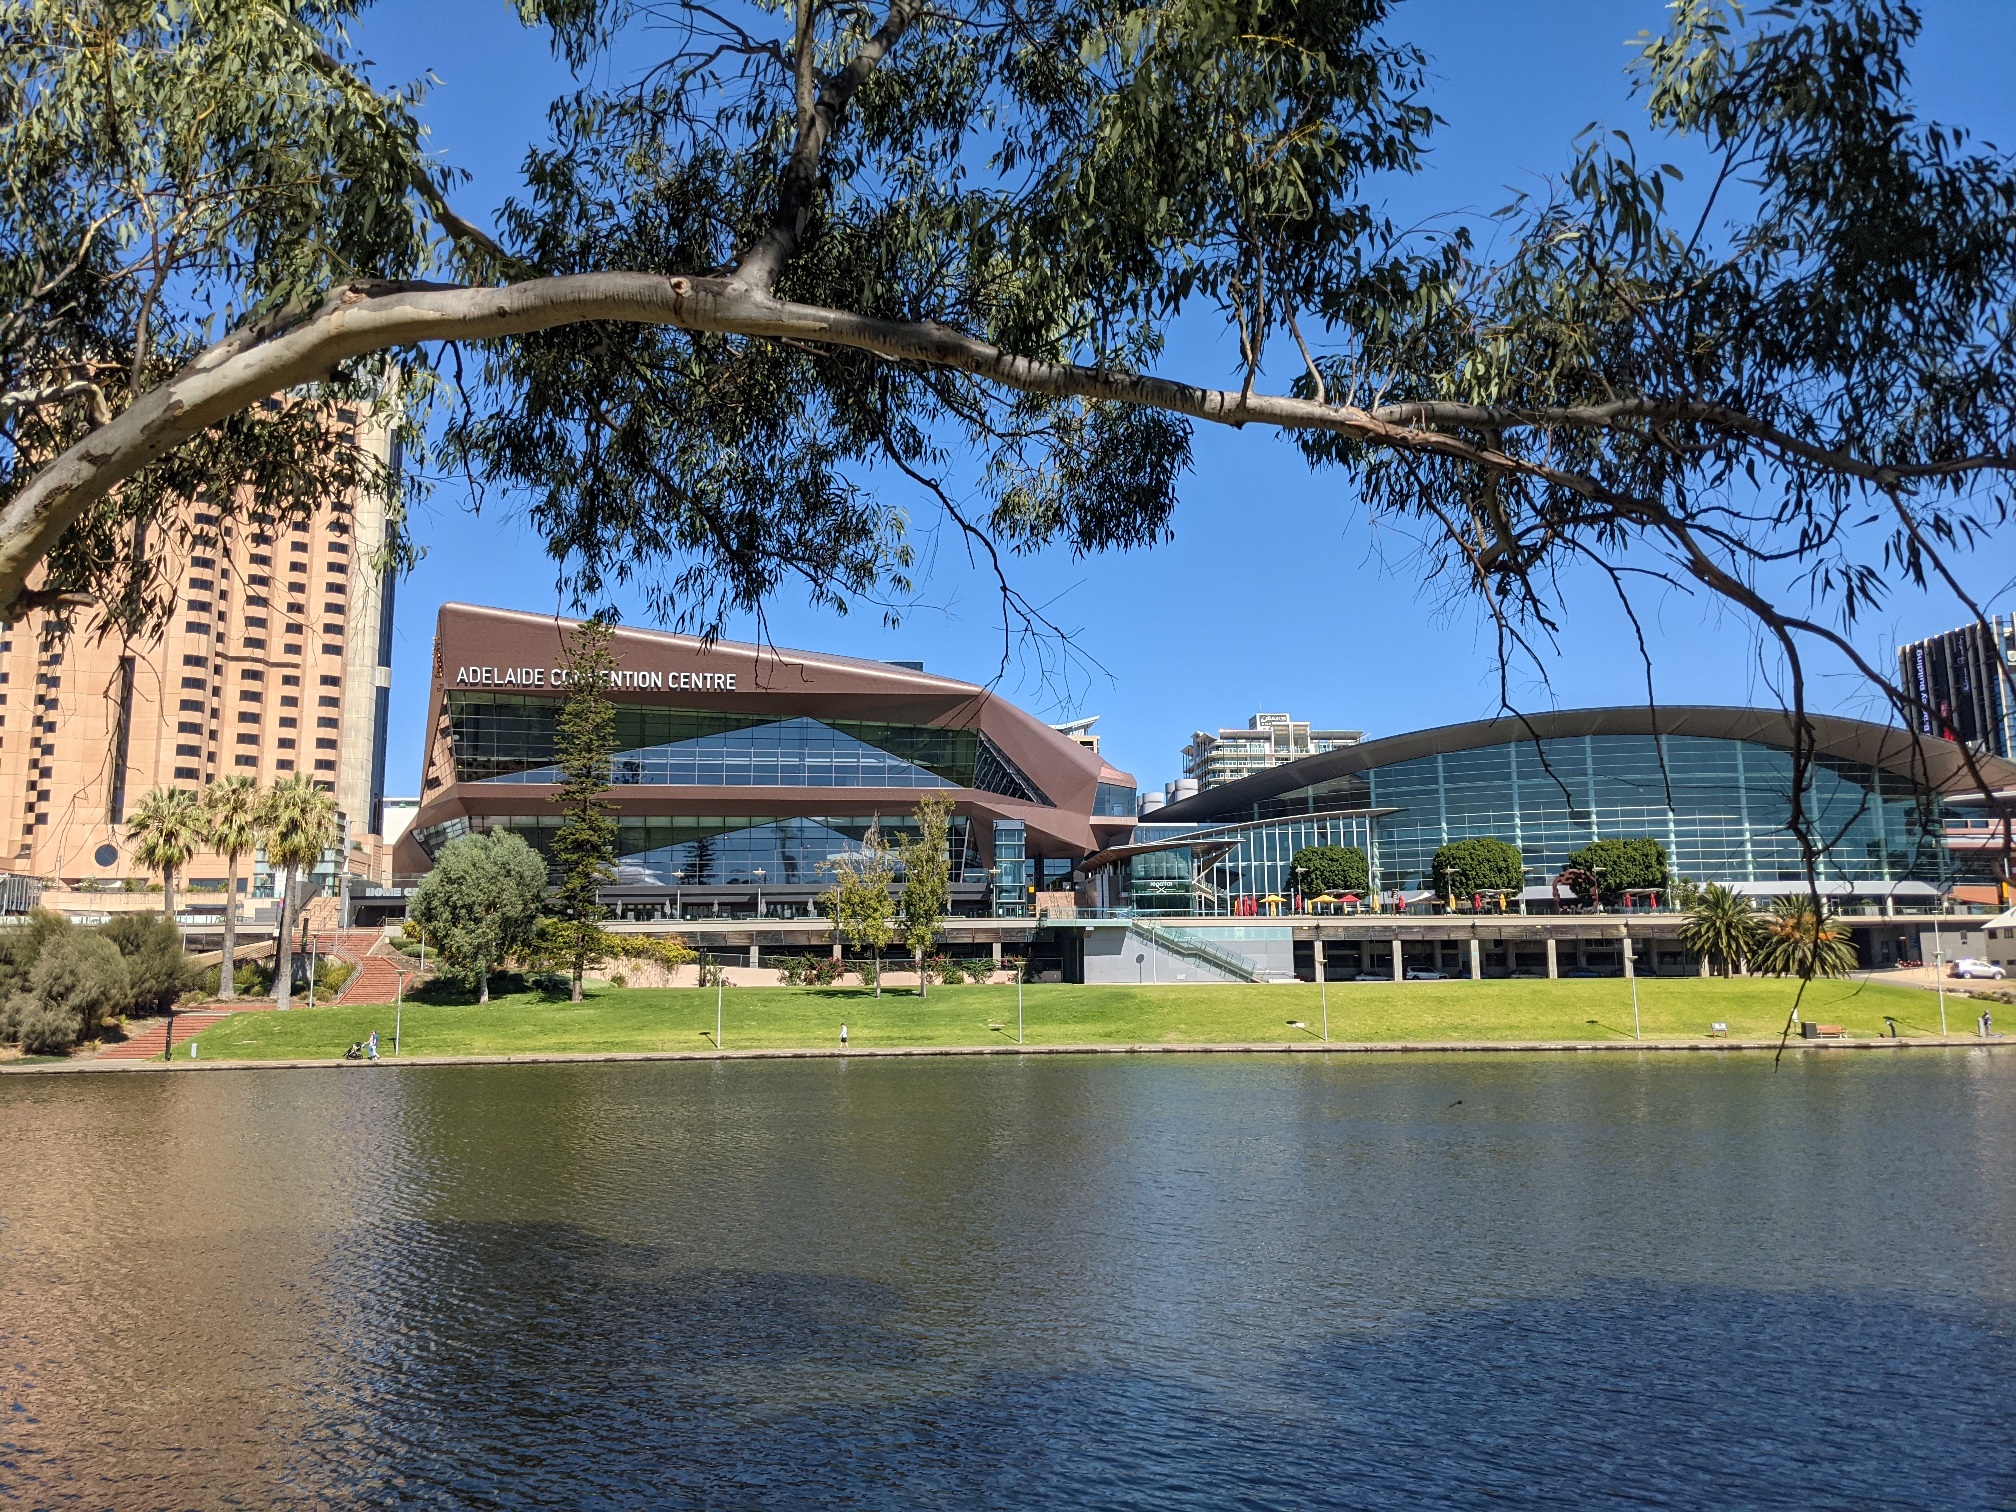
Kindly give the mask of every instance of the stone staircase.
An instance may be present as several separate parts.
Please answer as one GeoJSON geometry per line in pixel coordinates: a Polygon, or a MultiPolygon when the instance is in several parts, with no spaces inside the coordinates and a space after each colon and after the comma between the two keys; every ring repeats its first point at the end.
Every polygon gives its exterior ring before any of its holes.
{"type": "Polygon", "coordinates": [[[273,1009],[270,1000],[251,999],[232,1004],[178,1012],[172,1019],[144,1020],[135,1025],[129,1039],[103,1047],[98,1058],[105,1060],[158,1060],[164,1058],[171,1022],[175,1047],[182,1047],[212,1025],[237,1013],[273,1009]]]}

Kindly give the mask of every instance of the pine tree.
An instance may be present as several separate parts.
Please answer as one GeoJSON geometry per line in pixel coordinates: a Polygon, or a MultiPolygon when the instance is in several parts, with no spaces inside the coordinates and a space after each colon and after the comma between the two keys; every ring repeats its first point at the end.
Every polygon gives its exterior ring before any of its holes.
{"type": "Polygon", "coordinates": [[[610,790],[616,734],[614,706],[609,694],[615,668],[612,625],[600,616],[581,622],[563,644],[561,681],[566,691],[556,721],[556,761],[563,778],[553,799],[563,814],[548,857],[558,880],[553,897],[562,956],[570,972],[570,1001],[581,1002],[584,971],[601,957],[603,907],[599,894],[615,875],[615,813],[603,796],[610,790]]]}

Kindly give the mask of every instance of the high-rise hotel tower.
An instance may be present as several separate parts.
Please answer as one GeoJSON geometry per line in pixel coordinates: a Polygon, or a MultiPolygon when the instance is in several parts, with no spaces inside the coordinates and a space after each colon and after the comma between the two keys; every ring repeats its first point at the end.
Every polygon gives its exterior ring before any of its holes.
{"type": "MultiPolygon", "coordinates": [[[[156,531],[176,593],[172,619],[144,643],[97,638],[84,626],[62,636],[55,616],[35,610],[0,631],[0,870],[69,885],[102,886],[147,875],[130,857],[124,820],[142,793],[159,784],[197,790],[224,775],[247,774],[264,786],[302,771],[333,793],[352,843],[378,833],[384,785],[393,579],[372,567],[387,528],[381,499],[364,495],[295,523],[250,504],[228,519],[200,502],[186,506],[185,529],[156,531]]],[[[223,861],[206,853],[191,861],[187,880],[198,894],[221,885],[223,861]]],[[[389,443],[380,431],[359,429],[357,441],[387,459],[389,443]]]]}

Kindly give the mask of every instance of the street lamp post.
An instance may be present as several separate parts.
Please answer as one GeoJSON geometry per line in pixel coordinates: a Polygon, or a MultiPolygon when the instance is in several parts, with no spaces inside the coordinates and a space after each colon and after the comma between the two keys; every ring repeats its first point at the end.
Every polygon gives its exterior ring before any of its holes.
{"type": "Polygon", "coordinates": [[[767,872],[762,868],[756,868],[753,873],[756,879],[756,918],[760,921],[764,915],[762,893],[763,883],[767,872]]]}
{"type": "Polygon", "coordinates": [[[1018,1047],[1024,1043],[1024,1014],[1023,985],[1026,974],[1027,960],[1026,956],[1018,963],[1016,973],[1018,1020],[1018,1047]]]}
{"type": "Polygon", "coordinates": [[[1947,1035],[1947,1016],[1943,964],[1943,943],[1938,917],[1935,913],[1933,923],[1935,939],[1935,977],[1937,985],[1942,1039],[1947,1035]]]}

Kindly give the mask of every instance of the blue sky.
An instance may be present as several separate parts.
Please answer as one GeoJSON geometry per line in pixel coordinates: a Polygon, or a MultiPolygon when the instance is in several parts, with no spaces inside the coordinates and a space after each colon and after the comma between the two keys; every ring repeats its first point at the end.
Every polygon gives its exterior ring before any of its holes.
{"type": "MultiPolygon", "coordinates": [[[[1423,588],[1406,538],[1370,524],[1344,474],[1310,472],[1281,440],[1257,431],[1200,430],[1173,542],[1150,551],[1077,561],[1057,552],[1017,562],[1017,584],[1069,631],[1080,669],[1062,688],[1023,653],[1010,662],[999,686],[1047,718],[1099,713],[1108,758],[1151,786],[1179,774],[1179,750],[1193,729],[1239,723],[1262,708],[1380,735],[1491,714],[1499,701],[1493,642],[1475,614],[1423,588]]],[[[1403,222],[1450,211],[1484,215],[1565,165],[1572,136],[1593,120],[1641,131],[1623,71],[1630,37],[1662,23],[1663,6],[1631,0],[1515,4],[1417,0],[1400,8],[1400,27],[1433,57],[1431,102],[1444,118],[1428,173],[1396,190],[1393,211],[1403,222]]],[[[546,103],[573,85],[538,33],[518,27],[505,0],[406,0],[369,11],[357,37],[381,80],[438,75],[424,113],[445,161],[474,175],[455,197],[464,214],[484,214],[513,191],[525,147],[543,137],[546,103]]],[[[398,591],[389,790],[416,789],[434,612],[450,598],[539,610],[560,608],[555,565],[505,497],[489,496],[479,517],[463,484],[443,478],[415,526],[427,556],[398,591]]],[[[933,671],[987,682],[1000,670],[1003,637],[990,583],[920,502],[912,518],[930,569],[898,629],[867,607],[843,619],[788,595],[769,610],[774,642],[871,657],[923,659],[933,671]]],[[[2008,61],[2016,55],[2016,0],[1938,0],[1912,67],[1922,110],[2004,145],[2016,144],[2016,98],[2008,89],[2008,61]]],[[[1771,664],[1739,617],[1677,594],[1641,604],[1662,703],[1771,700],[1771,664]]],[[[1628,625],[1598,582],[1573,582],[1556,655],[1513,685],[1522,707],[1567,707],[1643,699],[1646,678],[1628,625]]],[[[1865,651],[1886,657],[1894,644],[1959,622],[1950,601],[1903,595],[1856,633],[1865,651]]],[[[1230,379],[1234,353],[1214,332],[1190,327],[1171,345],[1167,372],[1214,383],[1230,379]]],[[[1872,711],[1853,677],[1822,666],[1813,701],[1846,714],[1872,711]]],[[[1986,562],[1991,589],[2006,581],[2011,553],[1997,544],[2003,563],[1986,562]]]]}

